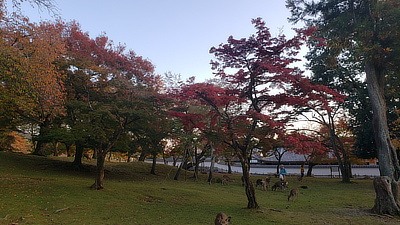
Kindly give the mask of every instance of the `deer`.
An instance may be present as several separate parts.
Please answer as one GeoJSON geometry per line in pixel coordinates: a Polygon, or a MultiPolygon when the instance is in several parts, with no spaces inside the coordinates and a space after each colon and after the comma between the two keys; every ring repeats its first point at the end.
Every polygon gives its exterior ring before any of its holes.
{"type": "Polygon", "coordinates": [[[229,217],[224,213],[220,212],[222,213],[218,213],[215,219],[215,225],[228,225],[231,219],[231,217],[229,217]]]}

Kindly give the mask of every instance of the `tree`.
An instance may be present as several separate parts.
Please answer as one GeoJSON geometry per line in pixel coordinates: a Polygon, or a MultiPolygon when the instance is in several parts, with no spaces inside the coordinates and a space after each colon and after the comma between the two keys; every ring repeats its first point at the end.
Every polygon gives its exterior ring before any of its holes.
{"type": "Polygon", "coordinates": [[[125,52],[125,46],[115,46],[104,34],[92,40],[88,34],[82,32],[76,23],[71,23],[67,33],[68,62],[63,68],[70,85],[68,87],[68,108],[71,130],[77,133],[81,130],[83,135],[76,140],[77,150],[81,154],[84,145],[90,140],[97,150],[97,168],[95,181],[92,187],[96,189],[102,189],[103,187],[105,157],[112,149],[120,137],[130,129],[140,119],[144,116],[148,106],[146,102],[148,97],[160,87],[159,77],[154,75],[154,67],[149,61],[137,56],[133,51],[125,52]]]}
{"type": "Polygon", "coordinates": [[[217,60],[210,63],[218,76],[227,84],[228,88],[223,88],[207,83],[189,85],[183,91],[186,96],[195,98],[212,107],[215,115],[219,117],[223,126],[224,139],[222,139],[227,146],[233,149],[236,155],[241,161],[246,194],[248,202],[247,208],[258,208],[254,187],[250,179],[250,162],[252,151],[255,147],[263,149],[270,146],[269,140],[273,138],[275,134],[281,132],[281,128],[288,120],[289,113],[283,106],[302,104],[309,101],[317,101],[324,102],[328,95],[335,97],[337,93],[319,85],[311,85],[308,79],[304,77],[299,69],[288,67],[291,63],[296,61],[295,56],[311,30],[298,30],[298,35],[287,41],[284,35],[273,38],[262,20],[259,18],[252,21],[258,32],[248,38],[236,39],[229,37],[227,43],[210,49],[210,53],[214,55],[217,60]],[[234,72],[228,73],[232,68],[234,72]],[[274,92],[275,87],[278,91],[274,92]]]}
{"type": "Polygon", "coordinates": [[[327,132],[320,132],[320,130],[309,130],[307,131],[315,132],[323,138],[332,150],[338,162],[338,166],[341,172],[343,182],[349,183],[352,176],[351,171],[351,166],[349,152],[345,149],[344,144],[338,134],[336,126],[339,122],[344,123],[343,121],[337,118],[344,117],[341,110],[340,104],[333,106],[329,109],[320,108],[319,106],[312,103],[312,106],[307,106],[300,110],[298,109],[302,107],[296,107],[299,111],[301,116],[308,122],[312,122],[318,124],[320,129],[323,129],[327,132]]]}
{"type": "Polygon", "coordinates": [[[146,118],[144,118],[144,122],[140,128],[142,134],[140,135],[142,140],[140,143],[143,143],[142,149],[146,149],[150,152],[153,157],[153,161],[152,165],[151,174],[157,174],[155,173],[157,154],[163,154],[165,147],[166,143],[166,139],[170,134],[169,118],[167,112],[169,100],[165,98],[165,95],[159,95],[153,97],[148,103],[152,104],[148,108],[146,118]]]}
{"type": "MultiPolygon", "coordinates": [[[[175,97],[175,101],[176,99],[179,103],[178,107],[172,109],[169,113],[172,117],[179,118],[180,124],[177,126],[178,123],[174,122],[173,136],[179,140],[178,149],[183,149],[183,155],[182,162],[179,167],[175,175],[174,179],[177,180],[179,176],[182,169],[187,169],[188,165],[187,164],[190,158],[195,152],[197,147],[195,146],[200,138],[202,131],[197,129],[204,126],[205,115],[199,112],[195,101],[188,101],[186,98],[186,101],[175,97]]],[[[195,174],[196,177],[196,171],[195,174]]]]}
{"type": "Polygon", "coordinates": [[[288,150],[286,151],[291,151],[297,154],[304,155],[306,161],[308,165],[307,177],[312,175],[312,168],[316,165],[323,160],[323,158],[327,156],[328,149],[324,143],[325,140],[321,140],[310,132],[300,131],[298,130],[287,133],[283,139],[283,146],[288,150]]]}
{"type": "Polygon", "coordinates": [[[355,63],[361,63],[366,77],[367,88],[372,108],[373,116],[372,120],[374,133],[374,138],[378,154],[380,174],[382,177],[377,179],[374,183],[377,194],[373,211],[380,214],[400,215],[400,211],[398,182],[400,178],[400,167],[395,148],[391,142],[387,119],[387,105],[384,96],[387,76],[397,76],[398,66],[399,47],[398,42],[400,33],[396,32],[399,28],[399,1],[395,0],[384,1],[374,0],[363,1],[359,0],[351,0],[333,1],[329,0],[314,2],[295,0],[288,0],[287,5],[291,10],[292,14],[291,21],[296,22],[302,20],[311,26],[318,26],[318,31],[332,50],[329,55],[332,60],[336,60],[342,57],[352,57],[355,63]],[[385,181],[389,182],[389,185],[381,185],[385,181]],[[383,192],[389,194],[383,196],[383,192]]]}
{"type": "MultiPolygon", "coordinates": [[[[24,123],[30,123],[35,124],[40,127],[39,135],[46,135],[46,131],[48,131],[54,118],[58,115],[62,114],[64,109],[63,74],[59,73],[57,67],[54,62],[62,57],[65,51],[65,46],[63,40],[64,25],[60,22],[42,22],[38,24],[29,23],[26,19],[19,23],[6,23],[3,29],[3,37],[2,46],[4,57],[13,62],[3,70],[1,79],[4,85],[2,87],[8,91],[3,92],[3,99],[12,106],[10,112],[15,120],[17,118],[24,123]]],[[[34,154],[45,155],[45,141],[38,141],[34,154]]]]}

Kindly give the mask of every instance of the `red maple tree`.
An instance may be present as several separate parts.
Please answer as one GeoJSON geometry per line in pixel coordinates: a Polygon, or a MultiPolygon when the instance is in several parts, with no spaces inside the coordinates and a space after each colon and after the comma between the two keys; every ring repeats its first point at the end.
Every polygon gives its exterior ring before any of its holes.
{"type": "Polygon", "coordinates": [[[328,99],[340,100],[340,95],[324,86],[311,84],[298,67],[289,67],[292,62],[299,61],[295,57],[301,46],[312,32],[312,28],[305,30],[297,30],[297,35],[288,40],[283,34],[273,38],[264,22],[260,18],[252,20],[257,32],[248,38],[236,39],[229,37],[226,43],[210,49],[210,53],[214,55],[216,60],[211,62],[212,68],[225,84],[223,87],[214,85],[209,83],[193,84],[188,85],[182,89],[182,97],[199,99],[204,104],[212,107],[215,115],[217,115],[222,126],[223,143],[232,148],[241,162],[245,187],[245,191],[248,201],[247,208],[258,208],[254,187],[250,179],[250,161],[253,148],[269,148],[276,134],[282,132],[291,115],[290,106],[303,105],[310,102],[316,102],[328,109],[328,99]]]}

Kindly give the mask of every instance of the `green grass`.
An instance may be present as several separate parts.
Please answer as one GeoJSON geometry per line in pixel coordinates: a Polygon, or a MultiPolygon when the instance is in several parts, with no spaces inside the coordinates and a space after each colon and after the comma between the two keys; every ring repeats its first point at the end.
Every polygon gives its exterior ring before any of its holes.
{"type": "MultiPolygon", "coordinates": [[[[258,224],[399,224],[399,218],[393,218],[371,214],[369,210],[373,206],[375,195],[371,180],[355,180],[350,184],[345,184],[336,179],[308,178],[301,184],[294,178],[288,177],[289,187],[306,185],[309,189],[301,189],[299,198],[294,202],[287,202],[288,191],[264,191],[257,189],[257,199],[261,208],[257,210],[246,209],[247,201],[240,179],[240,175],[231,175],[236,181],[227,186],[216,183],[209,185],[206,181],[208,175],[202,174],[199,180],[192,179],[193,173],[188,171],[182,171],[179,181],[172,180],[177,169],[164,165],[157,165],[156,175],[150,175],[150,164],[137,162],[133,163],[106,163],[105,189],[100,191],[90,190],[89,186],[95,181],[93,175],[95,160],[89,161],[85,160],[85,171],[76,171],[70,167],[71,158],[47,158],[11,153],[0,152],[0,224],[177,224],[213,224],[216,213],[223,212],[232,217],[231,225],[258,224]]],[[[214,177],[222,177],[219,173],[214,177]]],[[[252,177],[253,181],[259,177],[252,177]]],[[[277,181],[273,177],[272,182],[277,181]]]]}

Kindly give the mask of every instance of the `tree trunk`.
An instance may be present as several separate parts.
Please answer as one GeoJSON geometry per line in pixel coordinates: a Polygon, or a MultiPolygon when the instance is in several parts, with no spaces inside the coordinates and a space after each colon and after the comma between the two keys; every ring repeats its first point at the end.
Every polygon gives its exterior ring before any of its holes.
{"type": "Polygon", "coordinates": [[[277,170],[276,174],[279,175],[279,171],[281,163],[282,158],[284,153],[285,153],[285,151],[281,152],[280,151],[279,153],[277,148],[276,151],[275,156],[278,162],[276,169],[277,170]]]}
{"type": "MultiPolygon", "coordinates": [[[[350,177],[351,177],[349,173],[350,173],[348,162],[347,160],[343,159],[338,151],[337,147],[335,145],[331,148],[333,148],[334,154],[336,157],[338,162],[338,166],[342,176],[342,182],[349,183],[350,183],[350,177]]],[[[343,158],[345,158],[344,156],[343,158]]]]}
{"type": "Polygon", "coordinates": [[[187,148],[185,148],[183,157],[182,162],[179,167],[175,175],[174,180],[178,180],[178,178],[182,169],[184,165],[185,163],[186,165],[187,157],[187,148]]]}
{"type": "Polygon", "coordinates": [[[82,143],[78,142],[76,142],[76,149],[75,158],[72,164],[75,167],[80,168],[84,167],[82,165],[82,161],[83,151],[84,147],[82,143]]]}
{"type": "Polygon", "coordinates": [[[162,151],[162,155],[164,164],[167,165],[168,163],[166,158],[165,155],[164,151],[162,151]]]}
{"type": "Polygon", "coordinates": [[[140,161],[144,162],[146,158],[146,154],[145,153],[141,153],[141,155],[139,157],[138,161],[140,161]]]}
{"type": "MultiPolygon", "coordinates": [[[[47,143],[43,140],[39,140],[37,143],[36,147],[33,153],[34,155],[45,156],[46,154],[46,145],[47,143]]],[[[44,118],[43,124],[42,122],[40,125],[39,137],[40,136],[42,136],[46,134],[47,131],[48,133],[48,129],[50,126],[51,121],[50,120],[50,114],[44,118]]]]}
{"type": "Polygon", "coordinates": [[[132,153],[128,152],[127,159],[127,163],[131,162],[130,161],[131,156],[132,158],[132,153]]]}
{"type": "Polygon", "coordinates": [[[312,170],[315,165],[317,165],[317,164],[309,162],[308,165],[307,175],[305,176],[310,177],[312,176],[312,170]]]}
{"type": "Polygon", "coordinates": [[[40,139],[37,143],[36,147],[33,153],[34,155],[45,156],[46,156],[46,145],[47,143],[41,140],[40,139]]]}
{"type": "Polygon", "coordinates": [[[214,168],[215,158],[214,149],[212,144],[210,144],[211,157],[211,161],[209,174],[208,179],[209,184],[211,184],[213,176],[213,172],[214,168]]]}
{"type": "Polygon", "coordinates": [[[227,157],[228,174],[232,174],[231,160],[232,159],[228,159],[227,157]]]}
{"type": "Polygon", "coordinates": [[[174,155],[172,156],[173,160],[173,167],[175,167],[177,162],[178,157],[177,157],[174,155]]]}
{"type": "Polygon", "coordinates": [[[193,178],[198,179],[198,175],[199,159],[197,151],[197,146],[195,146],[194,153],[195,158],[194,165],[194,171],[193,178]]]}
{"type": "Polygon", "coordinates": [[[97,153],[98,153],[97,149],[94,149],[93,156],[92,154],[92,159],[97,159],[97,153]]]}
{"type": "Polygon", "coordinates": [[[330,140],[335,157],[337,158],[338,164],[339,169],[342,175],[342,182],[349,183],[350,183],[351,174],[351,170],[349,169],[351,166],[349,162],[348,158],[342,143],[338,136],[336,134],[334,120],[330,113],[328,111],[329,119],[329,123],[328,127],[330,135],[330,140]],[[339,154],[339,150],[340,148],[341,152],[339,154]]]}
{"type": "Polygon", "coordinates": [[[400,215],[400,207],[398,201],[398,185],[400,173],[400,168],[399,163],[394,146],[391,142],[387,123],[386,106],[384,95],[385,79],[385,75],[382,69],[375,65],[371,61],[367,61],[365,69],[367,81],[367,87],[372,106],[373,116],[373,121],[374,137],[377,149],[379,164],[380,175],[390,177],[387,181],[391,187],[391,191],[386,191],[385,185],[376,185],[377,192],[374,209],[380,212],[384,210],[383,209],[392,215],[400,215]],[[389,194],[388,200],[392,202],[389,204],[382,201],[383,196],[379,196],[384,193],[389,194]]]}
{"type": "Polygon", "coordinates": [[[96,171],[95,183],[90,187],[97,190],[103,189],[104,170],[104,166],[107,153],[110,153],[111,156],[111,149],[124,131],[124,127],[121,127],[121,128],[115,131],[114,130],[113,138],[109,140],[109,141],[105,149],[103,151],[103,146],[102,139],[100,142],[97,156],[96,171]]]}
{"type": "Polygon", "coordinates": [[[68,143],[64,143],[66,148],[67,153],[67,157],[71,157],[71,147],[72,145],[68,143]]]}
{"type": "Polygon", "coordinates": [[[104,171],[104,165],[107,152],[108,151],[99,151],[98,153],[96,167],[96,172],[95,183],[90,187],[97,190],[103,189],[104,171]]]}
{"type": "Polygon", "coordinates": [[[241,163],[242,165],[243,179],[245,190],[246,195],[248,200],[248,204],[247,208],[252,209],[258,209],[259,207],[256,198],[254,186],[250,178],[250,172],[249,174],[250,169],[250,165],[249,160],[247,157],[240,156],[241,163]]]}
{"type": "Polygon", "coordinates": [[[391,178],[387,176],[380,176],[382,177],[378,177],[374,178],[374,186],[376,195],[375,204],[372,210],[375,213],[380,214],[399,215],[399,212],[395,209],[399,208],[399,204],[398,204],[397,200],[394,199],[394,197],[391,178]]]}
{"type": "Polygon", "coordinates": [[[156,160],[157,158],[156,157],[157,153],[154,153],[153,156],[152,165],[151,174],[156,175],[155,171],[156,167],[156,162],[157,164],[156,160]]]}
{"type": "Polygon", "coordinates": [[[53,141],[52,145],[53,143],[53,156],[58,156],[57,143],[56,141],[53,141]]]}

